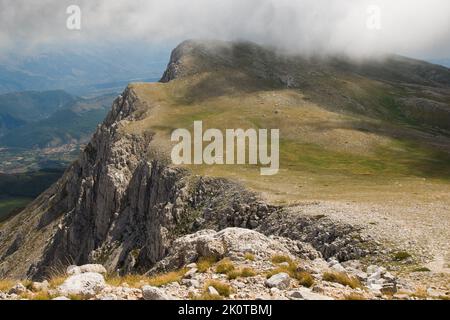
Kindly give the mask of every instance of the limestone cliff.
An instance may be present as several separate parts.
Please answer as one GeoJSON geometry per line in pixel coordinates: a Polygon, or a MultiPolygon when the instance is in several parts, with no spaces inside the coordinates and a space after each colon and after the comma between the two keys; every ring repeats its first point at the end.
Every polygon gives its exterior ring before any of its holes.
{"type": "Polygon", "coordinates": [[[248,211],[262,215],[269,211],[268,207],[259,208],[254,196],[241,190],[239,186],[223,180],[213,180],[189,177],[185,170],[167,166],[147,156],[148,146],[152,138],[150,134],[138,135],[122,133],[120,129],[128,122],[134,120],[139,101],[132,89],[128,88],[114,103],[111,111],[77,161],[70,166],[62,178],[21,213],[2,227],[0,235],[0,275],[11,277],[43,277],[54,269],[73,263],[77,264],[93,261],[104,263],[112,272],[118,270],[122,272],[145,270],[164,257],[172,240],[178,235],[195,229],[208,222],[219,228],[236,224],[250,227],[250,221],[244,214],[240,217],[221,216],[221,211],[227,210],[227,205],[236,207],[239,202],[245,202],[248,211]],[[205,196],[205,185],[210,185],[209,195],[205,196]]]}

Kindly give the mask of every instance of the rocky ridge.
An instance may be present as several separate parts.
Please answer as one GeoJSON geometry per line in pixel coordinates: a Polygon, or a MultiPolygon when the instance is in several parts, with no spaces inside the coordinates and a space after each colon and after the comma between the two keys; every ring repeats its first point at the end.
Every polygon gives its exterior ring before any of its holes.
{"type": "MultiPolygon", "coordinates": [[[[157,300],[180,299],[235,299],[268,300],[273,299],[308,300],[359,299],[415,299],[415,293],[398,279],[383,268],[373,265],[365,268],[356,260],[340,263],[334,259],[324,260],[319,252],[306,243],[276,236],[267,237],[253,230],[238,228],[228,228],[221,231],[203,230],[187,235],[176,240],[167,257],[157,263],[150,273],[155,274],[136,278],[122,278],[120,284],[116,284],[117,278],[112,277],[102,265],[94,264],[79,266],[69,266],[59,282],[52,281],[21,283],[15,285],[5,292],[0,293],[0,299],[36,299],[44,297],[55,300],[83,299],[92,300],[157,300]],[[176,268],[178,272],[166,273],[176,268]],[[165,274],[158,273],[164,269],[165,274]]],[[[435,292],[434,298],[441,298],[442,292],[435,292]]]]}

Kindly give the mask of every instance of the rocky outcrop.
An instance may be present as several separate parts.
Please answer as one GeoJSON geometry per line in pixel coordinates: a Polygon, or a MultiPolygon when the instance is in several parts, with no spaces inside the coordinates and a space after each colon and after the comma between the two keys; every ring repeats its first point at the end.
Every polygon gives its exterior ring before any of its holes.
{"type": "Polygon", "coordinates": [[[323,255],[326,259],[334,257],[342,261],[357,259],[366,256],[375,249],[375,245],[370,238],[362,238],[359,228],[343,223],[332,220],[324,216],[299,215],[297,210],[290,208],[286,208],[285,210],[276,212],[266,219],[262,221],[257,230],[265,234],[276,235],[309,243],[323,255]]]}
{"type": "MultiPolygon", "coordinates": [[[[381,299],[415,299],[415,289],[401,288],[402,294],[396,294],[398,279],[383,267],[372,265],[365,269],[360,262],[355,260],[341,263],[334,259],[326,261],[322,258],[297,258],[296,251],[297,241],[275,237],[268,237],[253,230],[238,228],[228,228],[221,231],[203,230],[179,238],[171,248],[169,255],[158,264],[150,275],[131,277],[104,276],[104,266],[92,264],[68,267],[64,274],[58,275],[64,279],[61,285],[56,281],[37,283],[25,286],[20,283],[13,285],[4,292],[0,292],[0,299],[45,299],[61,300],[78,299],[101,300],[143,300],[203,299],[286,300],[381,299]],[[335,279],[324,276],[331,273],[340,274],[335,279]],[[204,254],[209,256],[197,257],[196,262],[188,263],[192,258],[204,254]],[[360,279],[356,282],[348,283],[341,279],[360,279]],[[174,270],[171,266],[177,266],[176,270],[166,273],[167,270],[174,270]],[[166,270],[160,274],[156,269],[166,270]]],[[[449,296],[443,292],[431,290],[428,299],[443,299],[449,296]]]]}
{"type": "Polygon", "coordinates": [[[227,257],[236,260],[243,260],[246,253],[251,254],[262,260],[269,260],[273,255],[282,254],[289,256],[299,256],[303,253],[309,251],[309,257],[316,258],[319,254],[307,244],[285,238],[275,237],[267,237],[260,233],[252,230],[239,228],[228,228],[218,232],[213,230],[202,230],[195,233],[179,238],[173,242],[171,249],[165,258],[157,263],[152,269],[150,273],[165,272],[181,268],[182,266],[194,263],[201,257],[213,257],[217,260],[227,257]]]}

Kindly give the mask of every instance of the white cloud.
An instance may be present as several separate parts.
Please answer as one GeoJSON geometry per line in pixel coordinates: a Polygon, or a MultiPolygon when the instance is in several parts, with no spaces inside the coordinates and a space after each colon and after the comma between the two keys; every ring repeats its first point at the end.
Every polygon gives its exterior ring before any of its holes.
{"type": "Polygon", "coordinates": [[[275,45],[282,48],[304,52],[344,52],[358,55],[385,52],[391,52],[424,57],[450,57],[450,1],[444,0],[302,0],[181,0],[42,0],[38,1],[16,0],[0,0],[0,49],[10,47],[14,44],[30,46],[41,46],[51,44],[63,45],[67,42],[114,42],[126,40],[140,40],[155,43],[174,43],[189,38],[209,38],[231,40],[242,39],[275,45]],[[66,29],[66,7],[72,4],[80,5],[82,12],[81,31],[70,31],[66,29]],[[380,6],[381,30],[371,30],[366,27],[368,16],[367,9],[369,5],[380,6]]]}

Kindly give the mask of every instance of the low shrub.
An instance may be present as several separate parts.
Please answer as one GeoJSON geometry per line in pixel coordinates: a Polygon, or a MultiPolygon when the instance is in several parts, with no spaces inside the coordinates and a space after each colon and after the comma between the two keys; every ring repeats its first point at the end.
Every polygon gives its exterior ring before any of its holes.
{"type": "Polygon", "coordinates": [[[226,258],[217,263],[216,268],[216,272],[218,273],[225,274],[234,270],[235,268],[234,264],[233,263],[230,259],[226,258]]]}
{"type": "Polygon", "coordinates": [[[205,287],[206,294],[209,287],[214,287],[220,295],[220,296],[227,297],[229,297],[231,293],[232,295],[233,290],[231,286],[229,284],[225,283],[215,280],[210,280],[206,282],[205,287]]]}
{"type": "Polygon", "coordinates": [[[322,277],[324,281],[334,282],[337,283],[342,284],[342,285],[351,287],[353,289],[362,287],[362,286],[359,280],[355,277],[348,276],[346,273],[342,272],[325,272],[322,277]]]}
{"type": "Polygon", "coordinates": [[[402,261],[407,259],[411,257],[411,254],[407,253],[409,252],[403,251],[398,251],[400,252],[396,252],[393,257],[395,261],[402,261]]]}
{"type": "Polygon", "coordinates": [[[255,260],[255,255],[251,253],[245,253],[244,257],[246,260],[253,261],[255,260]]]}
{"type": "Polygon", "coordinates": [[[208,256],[210,257],[200,257],[198,261],[197,262],[197,268],[199,273],[203,273],[207,272],[209,268],[210,268],[217,262],[217,258],[212,256],[208,256]]]}

